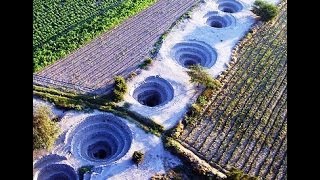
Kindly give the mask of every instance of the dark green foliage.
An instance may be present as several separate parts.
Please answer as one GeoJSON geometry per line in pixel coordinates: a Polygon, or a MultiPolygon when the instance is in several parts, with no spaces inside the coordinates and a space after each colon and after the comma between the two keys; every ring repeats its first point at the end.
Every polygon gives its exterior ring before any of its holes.
{"type": "Polygon", "coordinates": [[[139,164],[141,163],[144,158],[144,154],[140,151],[135,151],[133,154],[132,159],[134,163],[138,165],[139,164]]]}
{"type": "Polygon", "coordinates": [[[78,169],[79,180],[83,180],[85,172],[86,173],[92,173],[92,169],[95,167],[92,165],[86,165],[88,166],[83,166],[78,169]]]}
{"type": "Polygon", "coordinates": [[[33,4],[33,65],[34,71],[38,71],[47,66],[64,57],[71,52],[80,47],[102,33],[118,25],[126,19],[140,12],[156,2],[156,0],[115,0],[101,1],[99,4],[93,1],[86,1],[70,0],[62,2],[55,0],[35,0],[33,4]]]}
{"type": "Polygon", "coordinates": [[[254,2],[253,11],[253,12],[259,16],[260,16],[262,21],[268,21],[272,19],[278,14],[279,10],[277,6],[270,3],[266,2],[262,0],[257,0],[254,2]]]}
{"type": "Polygon", "coordinates": [[[200,95],[197,100],[197,104],[198,103],[202,106],[206,105],[207,103],[207,98],[204,96],[200,95]]]}
{"type": "Polygon", "coordinates": [[[51,121],[50,117],[52,113],[48,107],[44,106],[40,106],[34,111],[33,118],[33,149],[46,149],[50,150],[52,146],[53,146],[55,141],[58,136],[59,130],[59,128],[55,122],[51,121]]]}
{"type": "Polygon", "coordinates": [[[115,102],[119,102],[123,100],[124,96],[124,95],[127,91],[127,86],[126,82],[124,78],[120,76],[115,76],[114,78],[115,84],[115,86],[113,92],[114,96],[114,100],[115,102]]]}
{"type": "Polygon", "coordinates": [[[143,61],[143,63],[138,66],[142,69],[147,69],[150,64],[151,66],[152,60],[151,58],[147,58],[147,59],[143,61]]]}
{"type": "Polygon", "coordinates": [[[258,178],[257,177],[253,177],[246,174],[241,170],[235,168],[231,168],[230,172],[227,175],[227,179],[225,180],[258,180],[258,178]]]}
{"type": "Polygon", "coordinates": [[[199,84],[204,86],[208,88],[217,90],[221,87],[221,83],[217,80],[213,79],[200,65],[195,65],[197,66],[191,66],[189,71],[187,72],[188,74],[191,78],[191,82],[199,84]]]}

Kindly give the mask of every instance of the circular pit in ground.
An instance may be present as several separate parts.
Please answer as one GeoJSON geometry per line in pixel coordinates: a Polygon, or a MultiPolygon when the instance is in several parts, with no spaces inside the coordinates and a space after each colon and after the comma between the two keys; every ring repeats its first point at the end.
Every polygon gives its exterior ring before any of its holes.
{"type": "Polygon", "coordinates": [[[215,50],[209,45],[208,44],[201,41],[191,40],[190,41],[186,41],[180,42],[173,46],[171,53],[172,58],[176,60],[180,65],[187,68],[193,65],[200,65],[200,66],[209,68],[213,66],[215,63],[217,58],[217,54],[215,50]]]}
{"type": "Polygon", "coordinates": [[[79,159],[95,165],[107,164],[115,161],[121,158],[127,153],[130,148],[132,141],[132,133],[129,127],[118,117],[111,115],[100,114],[100,115],[89,116],[83,121],[74,128],[71,144],[71,149],[72,153],[75,157],[79,159]]]}
{"type": "Polygon", "coordinates": [[[139,102],[140,104],[151,107],[155,107],[163,105],[167,103],[173,99],[174,94],[174,90],[171,84],[166,80],[157,76],[150,76],[145,79],[133,92],[133,98],[139,102]]]}
{"type": "Polygon", "coordinates": [[[78,178],[78,177],[74,169],[70,166],[66,164],[51,164],[46,166],[40,170],[36,179],[37,180],[77,180],[78,178]]]}
{"type": "Polygon", "coordinates": [[[218,9],[221,11],[228,13],[235,13],[241,11],[243,9],[243,5],[239,2],[235,0],[220,0],[222,1],[218,1],[218,9]]]}
{"type": "Polygon", "coordinates": [[[214,11],[206,14],[205,17],[207,17],[207,19],[206,24],[214,28],[224,28],[230,26],[235,23],[235,18],[232,16],[228,14],[217,14],[219,13],[214,11]]]}

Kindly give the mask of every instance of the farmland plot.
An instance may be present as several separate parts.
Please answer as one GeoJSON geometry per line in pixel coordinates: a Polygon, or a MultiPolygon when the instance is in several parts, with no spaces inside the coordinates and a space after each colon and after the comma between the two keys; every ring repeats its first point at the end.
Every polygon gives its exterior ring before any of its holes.
{"type": "Polygon", "coordinates": [[[199,119],[195,125],[187,125],[179,140],[180,142],[213,165],[228,169],[232,166],[242,170],[250,175],[257,176],[267,179],[286,179],[287,161],[287,24],[287,6],[286,2],[282,2],[280,6],[280,12],[273,22],[260,26],[256,33],[252,34],[249,41],[238,50],[237,60],[225,76],[220,79],[224,84],[220,91],[213,96],[210,104],[204,111],[201,119],[199,119]]]}
{"type": "Polygon", "coordinates": [[[138,15],[126,21],[119,26],[98,38],[91,43],[79,49],[65,58],[39,72],[34,75],[34,83],[43,85],[47,85],[70,88],[81,89],[86,92],[103,92],[108,90],[113,82],[113,76],[118,75],[127,76],[129,73],[138,68],[138,65],[145,59],[153,45],[164,31],[168,29],[172,23],[188,9],[197,2],[194,0],[174,0],[160,0],[149,8],[138,15]]]}
{"type": "Polygon", "coordinates": [[[106,1],[96,0],[45,0],[35,0],[33,3],[33,58],[34,72],[38,71],[60,59],[89,41],[98,35],[116,26],[129,17],[134,15],[153,4],[157,0],[110,0],[106,1]]]}

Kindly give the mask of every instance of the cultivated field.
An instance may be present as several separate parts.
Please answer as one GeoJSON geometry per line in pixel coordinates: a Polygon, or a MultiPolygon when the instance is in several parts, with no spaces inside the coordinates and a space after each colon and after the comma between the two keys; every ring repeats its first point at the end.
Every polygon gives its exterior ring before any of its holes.
{"type": "Polygon", "coordinates": [[[238,52],[236,63],[231,67],[227,74],[220,79],[224,85],[219,92],[212,97],[212,101],[203,113],[202,118],[194,125],[188,125],[182,134],[179,139],[180,142],[213,165],[217,165],[229,170],[231,166],[241,169],[246,173],[268,179],[287,179],[287,80],[287,4],[283,1],[279,15],[273,22],[262,26],[254,33],[250,39],[238,52]]]}
{"type": "Polygon", "coordinates": [[[34,71],[38,71],[58,60],[71,52],[99,34],[106,31],[122,22],[124,20],[148,7],[156,1],[154,0],[137,0],[133,1],[129,0],[110,0],[106,1],[78,0],[45,0],[35,0],[33,3],[33,53],[34,71]]]}
{"type": "Polygon", "coordinates": [[[34,83],[44,85],[63,86],[69,88],[81,89],[86,92],[98,91],[102,92],[107,90],[113,82],[114,75],[121,75],[125,76],[137,68],[140,63],[148,56],[149,51],[160,36],[164,32],[171,26],[171,24],[196,2],[196,0],[174,0],[160,0],[142,13],[126,21],[119,26],[98,38],[89,44],[79,49],[65,58],[57,62],[37,73],[34,77],[34,83]]]}

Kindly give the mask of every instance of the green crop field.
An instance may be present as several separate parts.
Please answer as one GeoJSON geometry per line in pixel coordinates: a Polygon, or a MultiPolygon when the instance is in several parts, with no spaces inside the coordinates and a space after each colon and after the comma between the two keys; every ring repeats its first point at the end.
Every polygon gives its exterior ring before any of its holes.
{"type": "Polygon", "coordinates": [[[287,161],[287,9],[286,0],[280,4],[280,14],[271,22],[263,25],[258,28],[257,32],[248,35],[246,43],[238,48],[237,55],[237,60],[226,74],[218,79],[224,84],[220,91],[208,96],[202,95],[207,98],[208,106],[202,110],[196,120],[192,123],[188,124],[179,139],[180,142],[213,165],[228,169],[232,167],[242,170],[250,175],[262,177],[264,179],[286,179],[287,161]]]}
{"type": "Polygon", "coordinates": [[[157,0],[110,0],[106,1],[98,0],[33,0],[33,59],[34,71],[38,71],[58,60],[92,39],[98,35],[116,26],[129,17],[134,15],[152,5],[157,0]]]}

